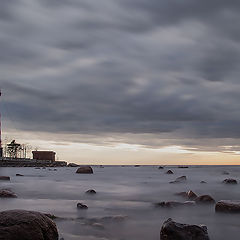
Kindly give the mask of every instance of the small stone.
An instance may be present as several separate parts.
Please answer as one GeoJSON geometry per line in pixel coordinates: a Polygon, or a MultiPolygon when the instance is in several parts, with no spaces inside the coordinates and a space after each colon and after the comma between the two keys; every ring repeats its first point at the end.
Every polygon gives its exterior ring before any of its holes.
{"type": "Polygon", "coordinates": [[[238,183],[237,180],[229,178],[230,179],[225,179],[223,182],[223,183],[228,184],[237,184],[238,183]]]}
{"type": "Polygon", "coordinates": [[[169,170],[165,173],[168,174],[173,174],[173,171],[171,170],[169,170]]]}
{"type": "Polygon", "coordinates": [[[4,181],[10,181],[10,177],[8,176],[0,176],[0,180],[4,180],[2,181],[6,180],[4,181]]]}
{"type": "Polygon", "coordinates": [[[77,208],[80,209],[88,209],[88,206],[84,204],[80,203],[77,203],[77,208]]]}
{"type": "Polygon", "coordinates": [[[87,190],[86,193],[89,194],[96,194],[96,191],[93,189],[89,189],[91,190],[87,190]]]}
{"type": "Polygon", "coordinates": [[[10,190],[6,189],[2,189],[1,191],[0,189],[0,198],[17,198],[17,195],[13,192],[10,190]]]}

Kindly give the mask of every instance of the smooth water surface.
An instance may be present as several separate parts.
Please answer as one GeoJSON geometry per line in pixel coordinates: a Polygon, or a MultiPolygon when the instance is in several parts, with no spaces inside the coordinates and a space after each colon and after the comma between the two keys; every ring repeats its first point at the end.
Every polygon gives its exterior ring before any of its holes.
{"type": "Polygon", "coordinates": [[[11,189],[18,195],[18,199],[0,199],[0,210],[21,209],[40,211],[53,214],[59,217],[56,221],[60,235],[66,240],[72,240],[76,239],[87,240],[159,240],[159,234],[162,223],[170,217],[179,222],[193,224],[205,224],[208,228],[209,235],[211,240],[240,240],[240,214],[215,214],[214,205],[189,207],[170,209],[155,208],[154,203],[171,200],[184,201],[181,197],[173,195],[178,192],[191,190],[200,195],[209,193],[216,201],[229,199],[234,200],[240,199],[240,185],[226,185],[221,182],[226,178],[240,179],[240,166],[192,166],[188,168],[167,167],[160,169],[156,166],[142,166],[138,167],[128,166],[123,167],[117,166],[106,166],[102,168],[94,166],[94,174],[75,174],[76,168],[59,168],[55,171],[51,168],[42,169],[28,168],[0,168],[0,175],[11,176],[11,182],[1,181],[0,188],[11,189]],[[168,184],[173,180],[182,175],[187,175],[187,183],[168,184]],[[88,210],[79,210],[76,206],[79,201],[89,206],[88,210]],[[92,196],[85,193],[89,189],[95,189],[98,193],[92,196]],[[164,174],[168,169],[172,169],[175,173],[171,175],[164,174]],[[24,174],[24,177],[17,177],[16,173],[24,174]],[[223,175],[223,171],[228,171],[230,175],[223,175]],[[206,180],[206,184],[199,183],[206,180]]]}

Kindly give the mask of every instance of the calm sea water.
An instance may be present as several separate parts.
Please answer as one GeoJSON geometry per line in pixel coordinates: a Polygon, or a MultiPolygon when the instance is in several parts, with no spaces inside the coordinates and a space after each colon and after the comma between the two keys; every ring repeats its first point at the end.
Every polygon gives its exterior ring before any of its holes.
{"type": "Polygon", "coordinates": [[[17,193],[18,199],[0,199],[0,210],[21,209],[40,211],[53,214],[59,217],[56,221],[60,235],[66,240],[72,240],[76,239],[87,240],[154,240],[159,239],[159,234],[162,223],[170,217],[181,223],[200,224],[205,224],[208,228],[209,235],[211,240],[240,240],[240,214],[215,214],[214,205],[167,209],[155,208],[154,203],[171,200],[185,201],[180,197],[173,194],[177,192],[192,190],[199,195],[204,194],[210,194],[216,201],[228,199],[240,200],[240,185],[225,185],[220,182],[226,178],[231,177],[240,180],[240,166],[193,166],[186,169],[182,169],[175,167],[167,167],[159,170],[157,166],[143,166],[137,167],[129,166],[125,167],[107,166],[100,168],[96,166],[92,175],[75,174],[76,168],[57,168],[57,172],[48,169],[20,168],[0,168],[0,175],[6,175],[12,177],[10,182],[0,181],[0,188],[8,188],[17,193]],[[187,175],[187,183],[169,184],[169,182],[182,175],[187,175]],[[79,210],[76,206],[79,201],[89,206],[89,210],[79,210]],[[84,193],[89,189],[95,189],[98,193],[93,196],[84,193]],[[113,217],[120,215],[126,217],[123,221],[106,217],[113,217]],[[175,173],[171,175],[164,174],[168,169],[172,169],[175,173]],[[16,173],[24,174],[24,177],[15,177],[16,173]],[[231,175],[223,175],[222,171],[228,171],[231,175]],[[203,179],[208,184],[200,184],[203,179]]]}

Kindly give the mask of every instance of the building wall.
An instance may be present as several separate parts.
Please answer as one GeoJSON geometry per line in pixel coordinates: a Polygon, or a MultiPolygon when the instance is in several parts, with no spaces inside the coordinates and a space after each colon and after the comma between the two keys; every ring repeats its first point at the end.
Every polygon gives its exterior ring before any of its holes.
{"type": "Polygon", "coordinates": [[[33,159],[40,160],[44,160],[53,162],[55,161],[55,157],[56,153],[52,151],[34,151],[32,152],[33,156],[33,159]]]}

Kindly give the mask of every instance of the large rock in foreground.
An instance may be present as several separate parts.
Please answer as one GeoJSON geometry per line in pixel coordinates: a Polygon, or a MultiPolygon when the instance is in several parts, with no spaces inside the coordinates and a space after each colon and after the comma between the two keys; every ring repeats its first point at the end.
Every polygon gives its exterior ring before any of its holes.
{"type": "Polygon", "coordinates": [[[76,172],[76,173],[81,174],[93,174],[93,169],[89,166],[82,166],[78,168],[76,172]]]}
{"type": "Polygon", "coordinates": [[[215,206],[215,211],[217,212],[234,213],[240,213],[240,200],[233,201],[229,200],[222,200],[218,202],[217,202],[215,206]]]}
{"type": "Polygon", "coordinates": [[[58,240],[58,233],[56,225],[50,218],[43,214],[38,212],[22,210],[12,210],[0,212],[0,240],[54,240],[58,240]]]}
{"type": "Polygon", "coordinates": [[[160,234],[160,240],[209,240],[209,238],[206,226],[191,225],[178,223],[174,222],[170,217],[168,220],[163,223],[160,234]]]}

